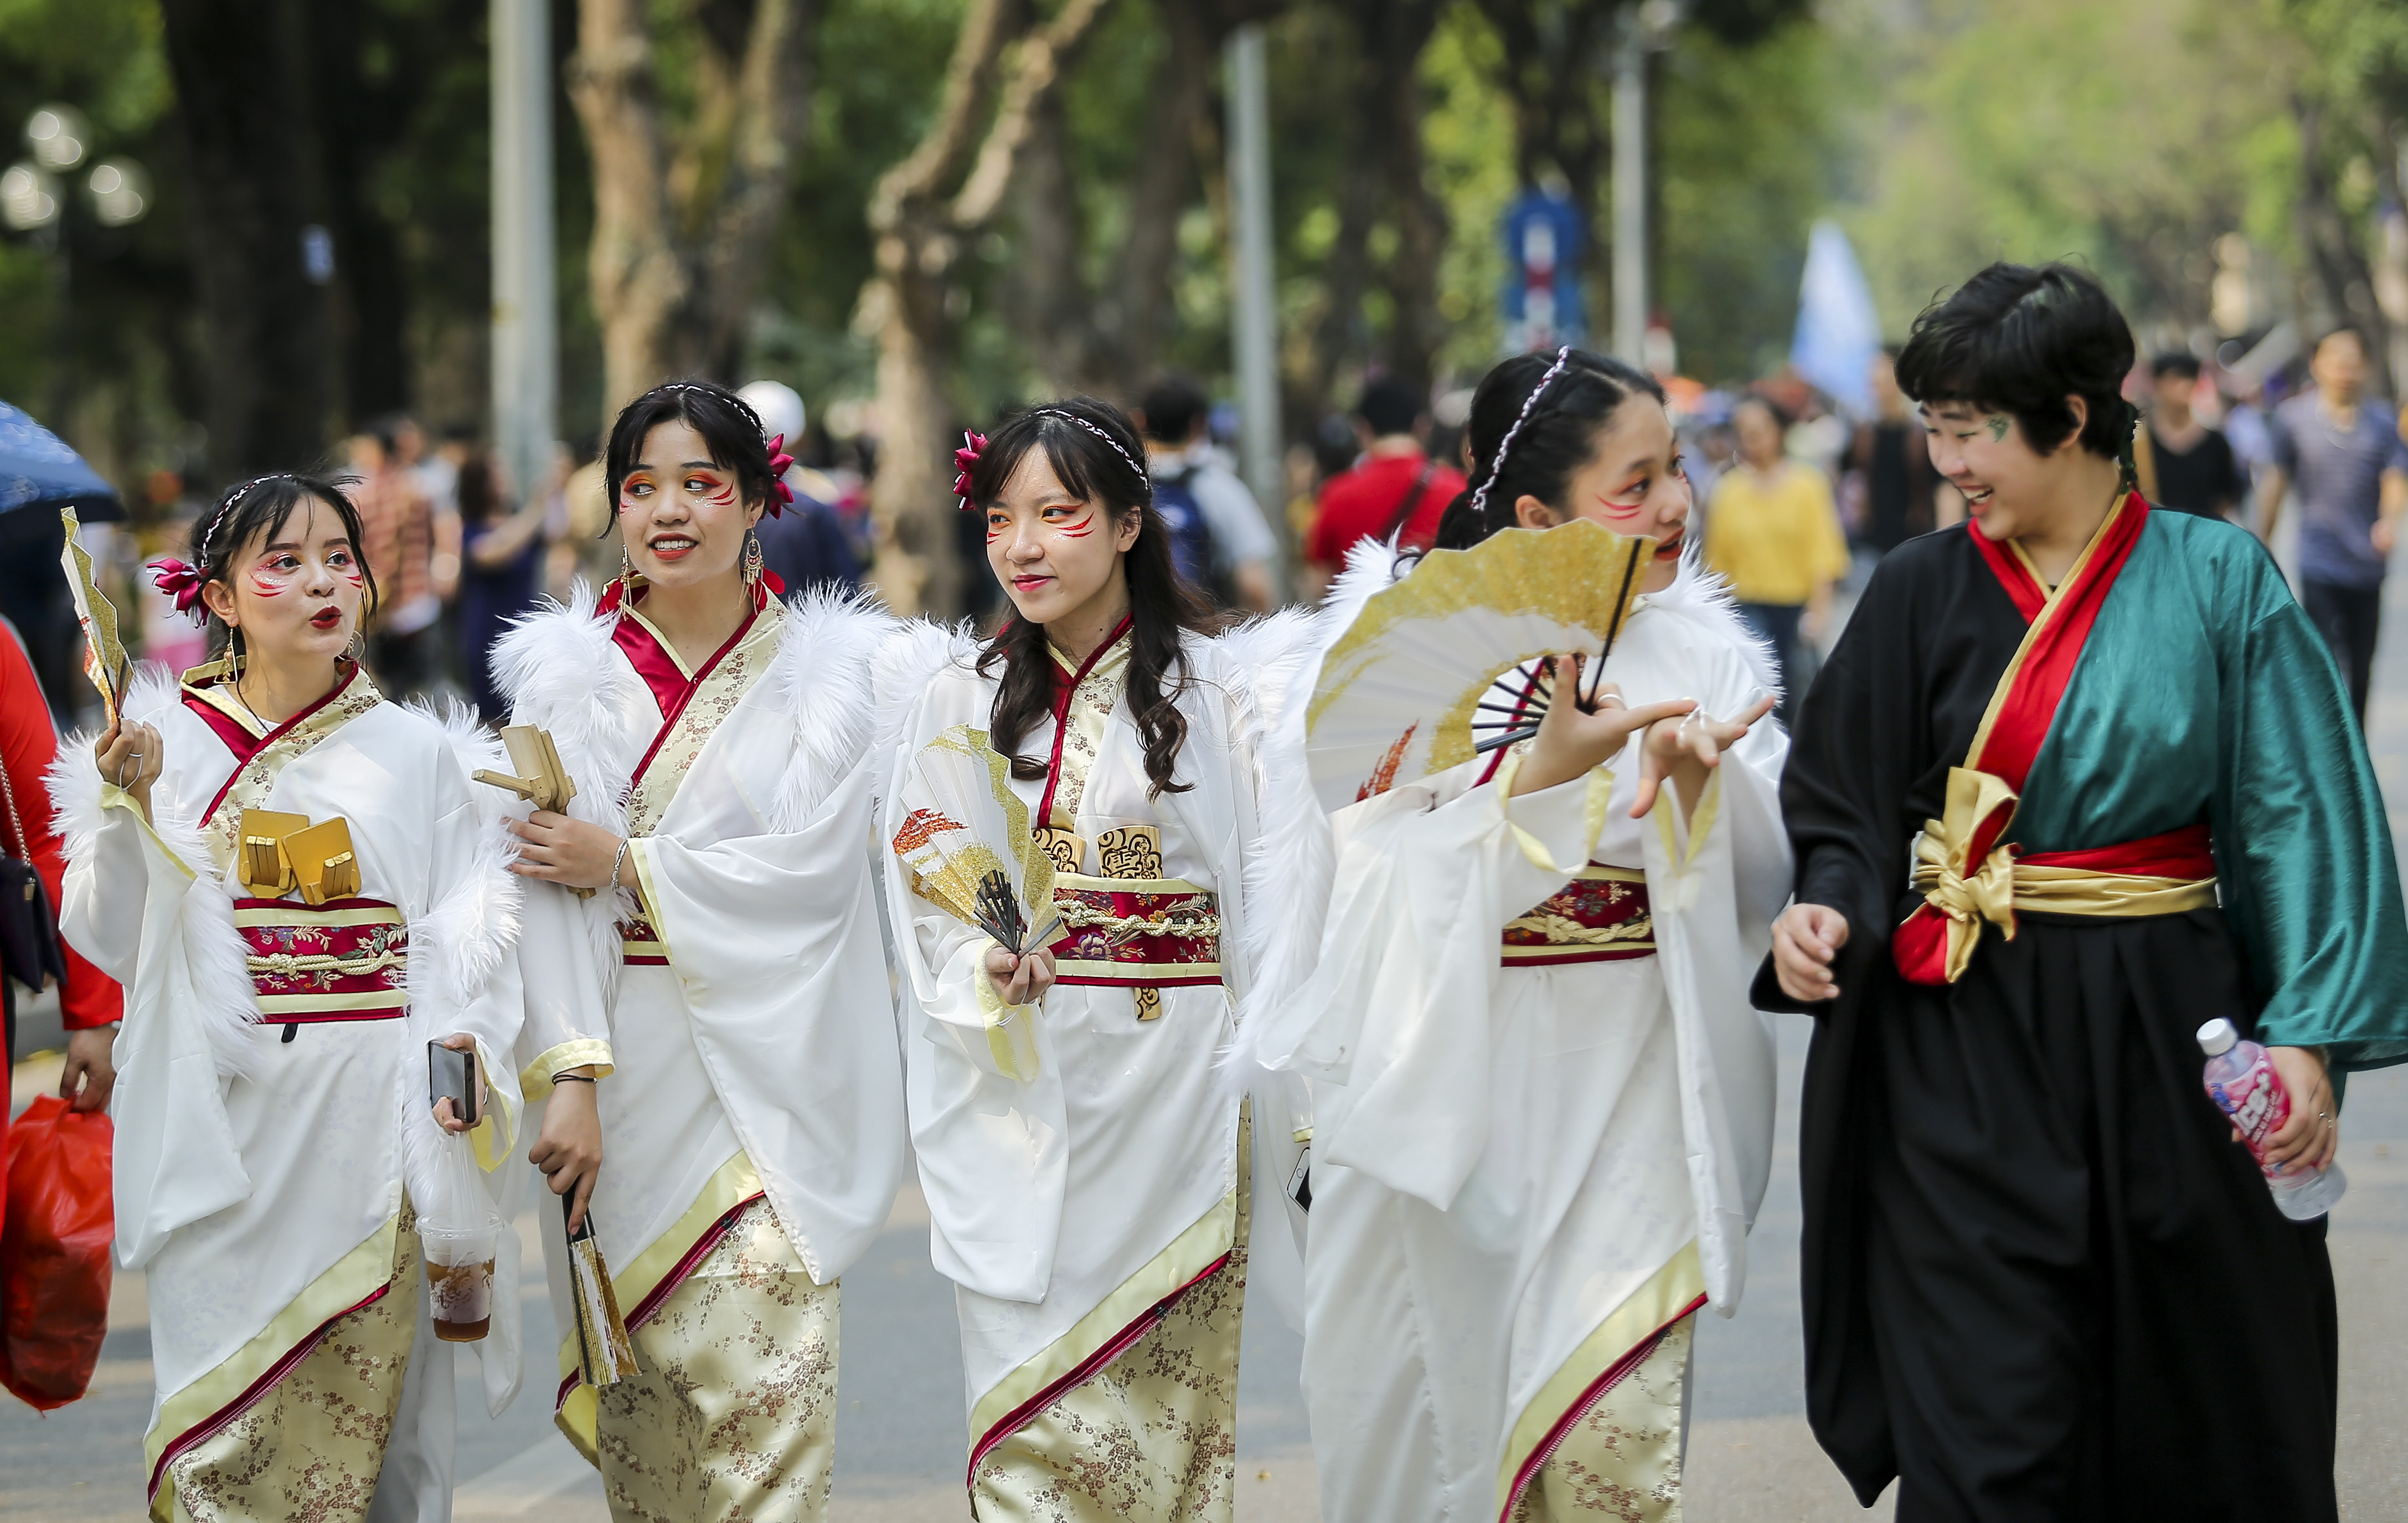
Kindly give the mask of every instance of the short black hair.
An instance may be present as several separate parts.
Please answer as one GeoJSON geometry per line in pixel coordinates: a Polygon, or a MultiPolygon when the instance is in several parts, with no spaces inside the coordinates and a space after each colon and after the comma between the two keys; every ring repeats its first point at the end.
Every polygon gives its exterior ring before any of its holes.
{"type": "Polygon", "coordinates": [[[626,405],[614,422],[605,453],[606,497],[615,523],[622,485],[653,427],[674,419],[687,423],[702,437],[715,465],[736,476],[742,501],[768,505],[778,476],[772,469],[762,422],[753,409],[734,393],[711,381],[685,381],[658,386],[626,405]]]}
{"type": "Polygon", "coordinates": [[[1382,375],[1366,381],[1354,410],[1377,437],[1412,434],[1422,416],[1429,410],[1427,399],[1422,389],[1394,376],[1382,375]]]}
{"type": "Polygon", "coordinates": [[[2066,398],[2078,395],[2087,405],[2079,443],[2093,454],[2118,459],[2129,432],[2129,415],[2120,389],[2134,364],[2136,348],[2128,323],[2098,280],[2064,262],[2033,266],[2000,262],[1985,268],[1918,315],[1896,366],[1900,390],[1922,405],[1956,401],[2014,416],[2030,449],[2052,452],[2075,431],[2077,420],[2066,398]]]}
{"type": "Polygon", "coordinates": [[[2200,361],[2194,355],[2186,352],[2174,351],[2157,353],[2152,360],[2150,368],[2153,380],[2161,380],[2170,375],[2179,376],[2195,381],[2201,374],[2202,366],[2200,361]]]}
{"type": "Polygon", "coordinates": [[[1156,378],[1144,391],[1139,403],[1146,437],[1161,444],[1183,445],[1194,436],[1197,424],[1210,411],[1210,399],[1197,382],[1183,373],[1170,372],[1156,378]]]}

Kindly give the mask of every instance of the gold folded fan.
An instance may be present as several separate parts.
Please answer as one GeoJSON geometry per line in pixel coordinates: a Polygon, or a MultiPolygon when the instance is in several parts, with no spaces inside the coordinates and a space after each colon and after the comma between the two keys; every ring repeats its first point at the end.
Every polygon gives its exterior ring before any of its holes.
{"type": "Polygon", "coordinates": [[[359,870],[346,820],[340,816],[314,826],[304,815],[264,810],[245,810],[240,817],[237,868],[242,884],[259,898],[278,898],[298,888],[307,903],[316,908],[331,900],[355,897],[360,891],[359,870]]]}

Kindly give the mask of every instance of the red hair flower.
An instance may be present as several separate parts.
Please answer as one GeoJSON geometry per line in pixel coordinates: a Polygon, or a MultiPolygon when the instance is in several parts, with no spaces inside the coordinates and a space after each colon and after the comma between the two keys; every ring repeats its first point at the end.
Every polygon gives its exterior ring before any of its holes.
{"type": "Polygon", "coordinates": [[[989,442],[984,435],[965,431],[966,446],[954,451],[953,461],[958,474],[952,489],[959,506],[964,511],[969,508],[968,498],[971,488],[970,473],[989,442]]]}
{"type": "Polygon", "coordinates": [[[146,568],[154,571],[154,584],[159,591],[173,597],[177,612],[189,614],[199,603],[203,579],[196,568],[179,559],[167,557],[146,563],[146,568]]]}
{"type": "Polygon", "coordinates": [[[783,479],[787,471],[795,464],[794,457],[782,452],[784,437],[781,433],[770,440],[767,447],[776,499],[766,504],[770,517],[781,516],[782,506],[791,504],[794,499],[793,491],[783,479]]]}

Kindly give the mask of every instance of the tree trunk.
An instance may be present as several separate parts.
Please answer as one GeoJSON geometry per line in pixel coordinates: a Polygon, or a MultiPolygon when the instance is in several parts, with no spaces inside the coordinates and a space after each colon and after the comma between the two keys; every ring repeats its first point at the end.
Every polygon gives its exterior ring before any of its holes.
{"type": "Polygon", "coordinates": [[[628,400],[677,375],[702,375],[731,383],[738,379],[745,330],[783,209],[792,157],[809,123],[807,44],[812,12],[805,0],[715,0],[700,7],[695,114],[673,151],[663,114],[645,0],[580,0],[579,47],[568,67],[570,93],[590,147],[595,200],[588,283],[604,340],[604,425],[628,400]]]}
{"type": "Polygon", "coordinates": [[[1107,295],[1113,323],[1111,379],[1124,395],[1132,395],[1146,384],[1157,364],[1168,308],[1170,280],[1177,263],[1179,222],[1197,185],[1197,126],[1206,115],[1219,39],[1196,7],[1182,0],[1157,0],[1156,12],[1164,28],[1166,47],[1154,81],[1137,180],[1131,192],[1129,234],[1107,295]]]}
{"type": "Polygon", "coordinates": [[[1390,215],[1398,237],[1383,280],[1392,303],[1392,326],[1384,349],[1390,371],[1426,391],[1434,381],[1434,358],[1447,326],[1438,309],[1440,267],[1449,230],[1445,206],[1427,185],[1421,134],[1425,105],[1417,70],[1417,60],[1436,26],[1441,6],[1427,0],[1389,6],[1390,43],[1398,53],[1385,71],[1389,91],[1385,105],[1390,215]]]}
{"type": "Polygon", "coordinates": [[[881,178],[868,208],[878,272],[862,293],[864,320],[879,339],[878,411],[882,432],[871,505],[878,543],[871,574],[882,595],[897,611],[949,616],[959,610],[962,568],[956,547],[950,463],[959,410],[948,393],[961,287],[955,270],[968,241],[996,219],[1067,67],[1111,0],[1071,0],[1047,23],[1014,0],[973,0],[953,54],[936,118],[917,148],[881,178]]]}
{"type": "Polygon", "coordinates": [[[624,404],[668,378],[670,326],[691,286],[676,247],[666,177],[666,153],[653,56],[643,0],[580,0],[578,50],[568,64],[569,93],[587,137],[593,166],[595,220],[589,255],[590,297],[601,330],[604,364],[603,423],[605,429],[624,404]]]}
{"type": "Polygon", "coordinates": [[[208,411],[211,467],[222,480],[313,466],[325,447],[326,347],[323,293],[306,279],[301,245],[305,166],[299,158],[298,87],[286,7],[253,0],[163,0],[161,11],[185,161],[192,259],[207,329],[208,411]]]}
{"type": "Polygon", "coordinates": [[[2311,335],[2343,323],[2358,327],[2363,336],[2374,390],[2386,390],[2387,334],[2374,298],[2372,272],[2364,251],[2358,247],[2336,202],[2329,166],[2325,159],[2323,108],[2301,96],[2292,101],[2300,142],[2300,173],[2294,212],[2296,231],[2312,276],[2311,335]]]}

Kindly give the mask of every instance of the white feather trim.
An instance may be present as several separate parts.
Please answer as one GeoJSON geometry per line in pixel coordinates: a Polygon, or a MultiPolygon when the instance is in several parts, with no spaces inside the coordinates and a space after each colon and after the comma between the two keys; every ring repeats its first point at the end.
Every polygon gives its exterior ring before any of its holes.
{"type": "Polygon", "coordinates": [[[1645,595],[1644,608],[1666,612],[1698,628],[1715,642],[1736,646],[1756,683],[1777,697],[1782,692],[1771,646],[1742,614],[1726,576],[1705,567],[1696,539],[1685,545],[1673,583],[1661,592],[1645,595]]]}
{"type": "Polygon", "coordinates": [[[1254,837],[1246,842],[1240,941],[1246,975],[1238,1008],[1236,1039],[1219,1062],[1224,1081],[1240,1085],[1254,1083],[1265,1025],[1309,975],[1317,955],[1332,867],[1331,828],[1312,792],[1304,756],[1305,717],[1322,654],[1346,625],[1333,611],[1297,609],[1238,626],[1205,645],[1233,700],[1233,742],[1240,763],[1252,775],[1254,790],[1254,837]]]}
{"type": "Polygon", "coordinates": [[[802,829],[842,780],[864,762],[879,726],[875,699],[877,664],[898,624],[871,595],[818,586],[796,595],[787,605],[786,620],[771,667],[762,680],[770,702],[795,724],[796,746],[772,804],[769,824],[774,832],[802,829]]]}
{"type": "MultiPolygon", "coordinates": [[[[616,652],[611,637],[618,616],[598,614],[596,598],[586,582],[578,582],[566,605],[553,602],[515,622],[493,648],[492,668],[496,684],[510,701],[514,722],[538,725],[551,733],[565,767],[580,786],[566,812],[623,836],[626,833],[625,801],[633,773],[652,735],[642,723],[648,715],[657,726],[657,711],[640,676],[616,652]]],[[[605,1000],[614,1000],[623,960],[619,921],[636,912],[632,895],[621,890],[580,900],[580,918],[590,957],[601,971],[605,1000]]]]}
{"type": "Polygon", "coordinates": [[[899,623],[887,636],[874,662],[872,691],[876,719],[870,752],[883,766],[890,763],[928,685],[950,665],[968,669],[975,662],[982,644],[968,621],[948,626],[921,617],[899,623]]]}

